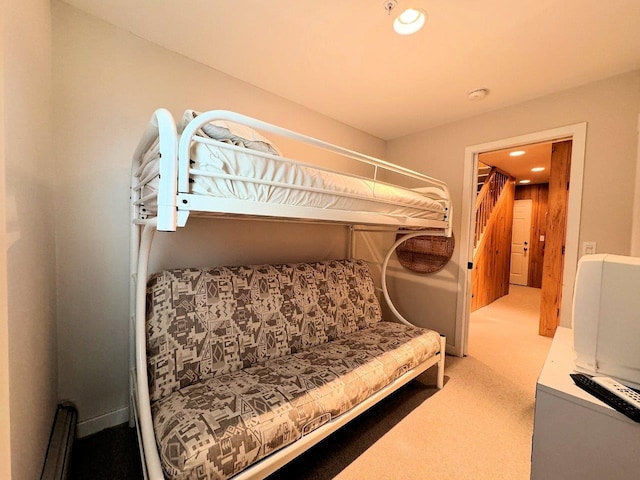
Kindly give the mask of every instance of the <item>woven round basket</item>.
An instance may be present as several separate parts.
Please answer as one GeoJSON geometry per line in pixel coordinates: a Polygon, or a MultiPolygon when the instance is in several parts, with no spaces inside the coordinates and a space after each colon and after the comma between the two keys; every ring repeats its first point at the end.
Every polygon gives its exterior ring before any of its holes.
{"type": "MultiPolygon", "coordinates": [[[[401,244],[396,248],[396,252],[399,262],[405,268],[418,273],[433,273],[442,269],[450,260],[454,250],[455,242],[453,235],[449,237],[425,235],[411,238],[401,244]]],[[[402,238],[403,234],[398,234],[396,240],[402,238]]]]}

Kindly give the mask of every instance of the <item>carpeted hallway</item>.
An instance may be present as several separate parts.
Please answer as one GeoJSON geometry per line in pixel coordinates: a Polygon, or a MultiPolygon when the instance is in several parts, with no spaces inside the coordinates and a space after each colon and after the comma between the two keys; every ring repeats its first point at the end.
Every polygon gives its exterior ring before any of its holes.
{"type": "MultiPolygon", "coordinates": [[[[524,480],[529,478],[535,387],[536,380],[552,340],[538,336],[539,289],[511,286],[510,294],[472,314],[469,339],[469,354],[466,358],[447,357],[445,388],[439,392],[433,387],[435,377],[429,372],[405,387],[317,446],[271,476],[270,480],[292,479],[377,479],[524,480]]],[[[139,479],[137,465],[122,465],[137,461],[137,452],[133,452],[135,433],[124,427],[116,427],[79,441],[75,447],[72,479],[139,479]]]]}

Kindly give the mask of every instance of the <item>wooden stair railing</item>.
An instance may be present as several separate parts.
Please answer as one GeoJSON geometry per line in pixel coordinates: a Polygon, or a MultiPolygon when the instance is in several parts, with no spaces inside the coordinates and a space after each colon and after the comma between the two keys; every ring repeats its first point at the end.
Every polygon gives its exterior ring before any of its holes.
{"type": "Polygon", "coordinates": [[[479,195],[475,213],[477,223],[474,241],[471,300],[470,304],[471,312],[491,303],[509,292],[509,272],[513,210],[515,194],[515,179],[504,172],[495,171],[487,181],[483,191],[479,195]]]}
{"type": "Polygon", "coordinates": [[[474,245],[474,252],[485,231],[493,210],[500,197],[502,191],[509,180],[510,176],[495,167],[492,167],[488,177],[477,196],[474,209],[475,222],[474,245]]]}

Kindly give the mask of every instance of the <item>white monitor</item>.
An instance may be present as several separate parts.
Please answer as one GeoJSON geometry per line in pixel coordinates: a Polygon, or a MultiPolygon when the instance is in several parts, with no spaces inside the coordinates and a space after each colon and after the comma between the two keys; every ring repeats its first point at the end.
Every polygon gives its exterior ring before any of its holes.
{"type": "Polygon", "coordinates": [[[575,285],[573,308],[573,316],[574,346],[576,355],[575,364],[576,370],[585,373],[612,377],[640,389],[640,258],[605,254],[583,256],[579,261],[575,285]]]}

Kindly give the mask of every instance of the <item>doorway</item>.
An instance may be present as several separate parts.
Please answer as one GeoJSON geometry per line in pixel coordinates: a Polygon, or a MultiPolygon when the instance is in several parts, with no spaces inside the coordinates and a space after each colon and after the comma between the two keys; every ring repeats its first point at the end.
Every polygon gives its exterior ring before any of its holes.
{"type": "Polygon", "coordinates": [[[489,174],[478,194],[475,207],[475,237],[481,239],[476,242],[473,260],[471,306],[472,312],[512,293],[515,285],[537,290],[529,293],[539,297],[539,324],[536,329],[540,335],[552,337],[558,324],[562,299],[561,292],[566,226],[566,214],[569,183],[571,140],[516,146],[503,150],[481,153],[478,158],[479,165],[489,167],[489,174]],[[503,182],[493,181],[496,177],[507,179],[503,182]],[[489,208],[487,200],[492,200],[493,208],[489,208]]]}
{"type": "Polygon", "coordinates": [[[471,285],[471,274],[473,254],[473,240],[475,228],[475,219],[472,219],[478,180],[478,159],[481,153],[513,148],[514,146],[556,141],[572,139],[573,148],[569,156],[571,163],[570,182],[571,188],[568,195],[566,223],[566,240],[564,251],[564,265],[562,269],[562,281],[559,288],[562,294],[562,306],[560,311],[561,325],[569,326],[572,300],[572,288],[577,266],[578,252],[578,236],[579,232],[585,145],[586,141],[586,123],[559,128],[467,147],[465,153],[463,188],[462,215],[459,267],[457,316],[456,327],[456,344],[455,353],[462,355],[466,354],[469,328],[471,285]]]}

